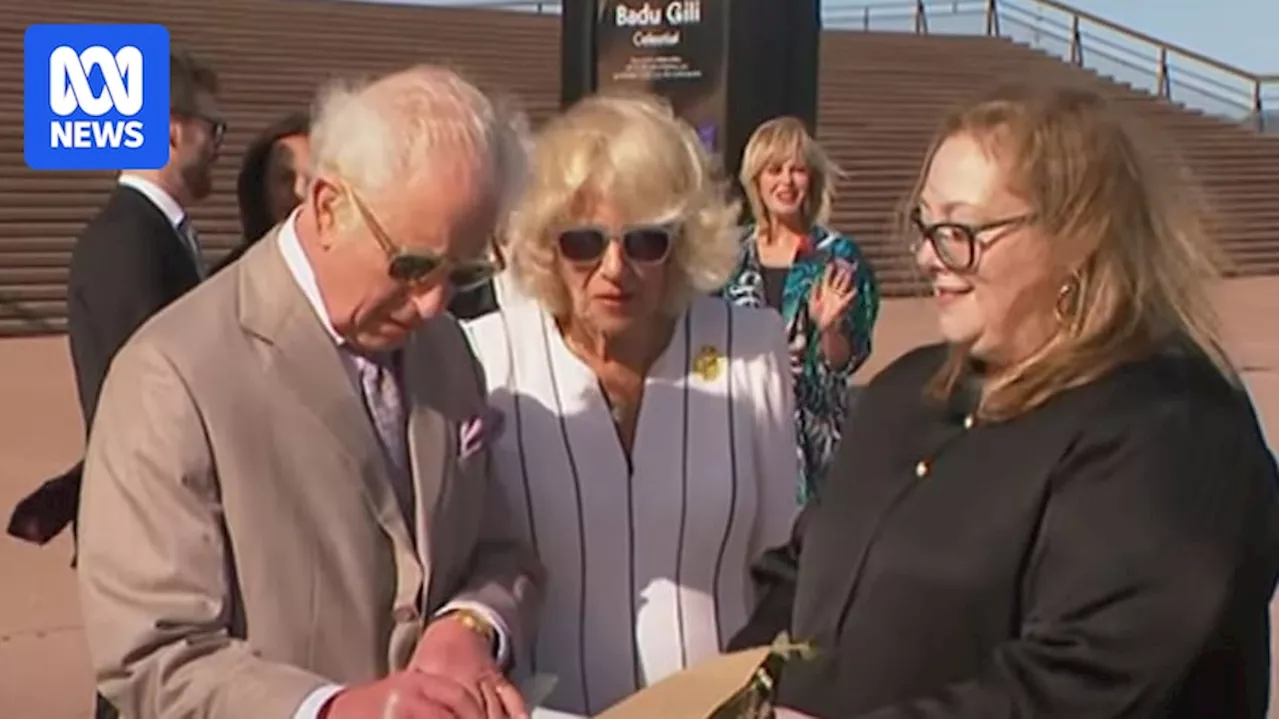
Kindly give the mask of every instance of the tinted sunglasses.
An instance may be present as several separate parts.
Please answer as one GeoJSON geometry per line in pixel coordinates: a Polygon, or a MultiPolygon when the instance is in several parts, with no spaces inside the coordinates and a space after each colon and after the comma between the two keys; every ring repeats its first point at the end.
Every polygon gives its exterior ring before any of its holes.
{"type": "Polygon", "coordinates": [[[400,283],[411,285],[421,284],[443,268],[447,273],[446,280],[456,292],[465,292],[476,288],[490,280],[496,272],[495,265],[483,259],[457,260],[424,251],[410,251],[404,249],[390,237],[376,217],[354,190],[346,185],[345,190],[377,242],[388,258],[388,275],[400,283]]]}
{"type": "Polygon", "coordinates": [[[598,227],[578,227],[565,230],[558,236],[558,250],[563,259],[576,264],[593,264],[601,261],[610,243],[615,241],[619,243],[627,259],[638,264],[657,264],[666,259],[672,247],[674,232],[670,226],[645,225],[625,228],[618,236],[598,227]]]}
{"type": "Polygon", "coordinates": [[[466,292],[482,285],[491,280],[495,273],[495,266],[482,260],[456,261],[426,253],[415,253],[400,251],[390,257],[388,273],[393,279],[406,284],[420,284],[439,269],[443,267],[447,268],[447,281],[456,292],[466,292]]]}

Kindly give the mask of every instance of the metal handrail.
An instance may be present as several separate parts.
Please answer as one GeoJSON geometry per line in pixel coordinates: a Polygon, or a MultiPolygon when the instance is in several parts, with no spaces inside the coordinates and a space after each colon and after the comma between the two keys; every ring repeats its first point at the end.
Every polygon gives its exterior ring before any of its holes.
{"type": "Polygon", "coordinates": [[[561,0],[469,0],[466,2],[450,3],[449,7],[457,7],[473,9],[517,11],[530,12],[536,14],[559,14],[561,7],[561,0]]]}
{"type": "MultiPolygon", "coordinates": [[[[1186,90],[1247,115],[1257,129],[1263,129],[1265,112],[1274,112],[1280,99],[1280,75],[1254,73],[1187,48],[1160,39],[1056,0],[887,0],[864,2],[857,0],[824,0],[822,4],[823,27],[852,26],[871,31],[874,20],[889,18],[910,21],[911,31],[919,35],[937,31],[930,24],[931,15],[936,19],[964,17],[982,18],[982,34],[1009,38],[1014,27],[1065,42],[1068,48],[1064,60],[1085,68],[1093,57],[1100,57],[1155,78],[1155,95],[1215,114],[1212,108],[1197,108],[1176,95],[1175,90],[1186,90]],[[1065,19],[1047,17],[1040,13],[1045,9],[1061,14],[1065,19]],[[1099,31],[1119,36],[1120,42],[1102,35],[1099,31]],[[1052,27],[1067,35],[1047,31],[1045,27],[1052,27]]],[[[474,0],[459,5],[557,15],[561,9],[560,0],[474,0]]]]}
{"type": "Polygon", "coordinates": [[[1009,37],[1014,26],[1067,44],[1063,59],[1080,66],[1088,66],[1091,57],[1101,57],[1155,77],[1154,93],[1165,99],[1186,103],[1183,98],[1175,97],[1175,90],[1186,90],[1246,115],[1262,130],[1263,112],[1274,111],[1280,75],[1255,73],[1077,9],[1056,0],[902,0],[878,2],[827,0],[823,7],[824,27],[851,26],[873,31],[876,20],[896,20],[909,24],[913,33],[924,34],[947,18],[982,18],[982,34],[1009,37]],[[1060,14],[1061,18],[1044,15],[1045,10],[1060,14]],[[1133,67],[1139,59],[1148,67],[1133,67]]]}

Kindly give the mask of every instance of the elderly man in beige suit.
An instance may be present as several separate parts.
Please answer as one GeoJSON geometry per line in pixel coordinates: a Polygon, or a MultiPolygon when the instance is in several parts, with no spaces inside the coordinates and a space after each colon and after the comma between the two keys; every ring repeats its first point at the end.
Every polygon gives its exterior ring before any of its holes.
{"type": "Polygon", "coordinates": [[[520,127],[471,85],[445,70],[419,66],[359,88],[338,88],[321,97],[313,133],[314,179],[303,206],[237,263],[150,321],[124,347],[110,369],[89,443],[81,515],[80,586],[88,640],[100,690],[126,719],[457,718],[523,716],[523,701],[502,674],[531,634],[542,577],[533,555],[514,539],[486,446],[494,425],[484,405],[483,379],[455,321],[442,311],[453,292],[485,281],[492,272],[482,258],[494,225],[524,172],[520,127]]]}

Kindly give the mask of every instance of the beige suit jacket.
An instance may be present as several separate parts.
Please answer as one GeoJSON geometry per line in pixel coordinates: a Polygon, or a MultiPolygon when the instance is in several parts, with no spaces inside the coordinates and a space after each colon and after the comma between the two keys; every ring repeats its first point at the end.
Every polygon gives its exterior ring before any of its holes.
{"type": "Polygon", "coordinates": [[[404,667],[429,616],[450,600],[480,601],[504,619],[517,652],[533,629],[541,579],[535,559],[508,529],[508,512],[494,479],[488,450],[463,458],[459,452],[459,426],[483,409],[482,377],[454,319],[434,318],[413,334],[405,349],[405,388],[417,516],[416,548],[362,400],[329,335],[288,270],[273,232],[232,266],[148,322],[121,350],[108,373],[87,452],[80,518],[79,579],[86,631],[99,689],[128,718],[288,719],[307,694],[329,682],[356,684],[404,667]]]}

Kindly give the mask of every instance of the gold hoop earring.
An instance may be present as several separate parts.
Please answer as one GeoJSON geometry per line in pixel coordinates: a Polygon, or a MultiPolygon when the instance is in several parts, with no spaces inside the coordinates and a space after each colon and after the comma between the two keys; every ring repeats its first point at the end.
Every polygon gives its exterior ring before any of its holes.
{"type": "Polygon", "coordinates": [[[1053,309],[1055,319],[1059,325],[1067,325],[1077,318],[1080,307],[1080,278],[1074,274],[1063,282],[1058,290],[1053,309]]]}

